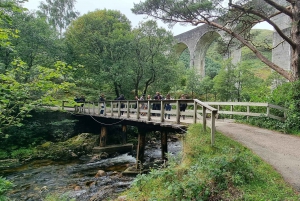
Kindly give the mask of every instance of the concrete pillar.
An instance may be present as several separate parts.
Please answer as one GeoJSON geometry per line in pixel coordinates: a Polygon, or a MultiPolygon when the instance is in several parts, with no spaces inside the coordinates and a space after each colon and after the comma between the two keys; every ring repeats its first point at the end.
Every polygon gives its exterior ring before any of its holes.
{"type": "Polygon", "coordinates": [[[162,131],[161,134],[161,144],[162,158],[163,160],[167,160],[167,158],[166,154],[168,151],[167,138],[167,134],[169,134],[165,131],[162,131]]]}
{"type": "Polygon", "coordinates": [[[127,142],[127,126],[126,125],[122,125],[122,144],[126,144],[127,142]]]}
{"type": "Polygon", "coordinates": [[[107,134],[107,128],[104,126],[102,127],[101,128],[100,143],[100,147],[105,147],[106,146],[107,134]]]}
{"type": "Polygon", "coordinates": [[[137,161],[136,165],[136,169],[142,169],[142,165],[144,162],[144,156],[146,140],[145,141],[146,137],[145,139],[146,135],[146,132],[144,130],[140,129],[139,128],[138,141],[137,150],[137,154],[136,161],[137,161]]]}

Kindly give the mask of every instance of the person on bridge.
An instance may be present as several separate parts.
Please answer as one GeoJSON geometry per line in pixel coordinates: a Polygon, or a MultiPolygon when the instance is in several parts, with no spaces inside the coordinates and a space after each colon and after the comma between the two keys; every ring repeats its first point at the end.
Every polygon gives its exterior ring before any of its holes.
{"type": "MultiPolygon", "coordinates": [[[[180,112],[185,112],[187,105],[187,103],[180,103],[180,112]]],[[[186,97],[183,93],[180,98],[180,99],[185,100],[186,98],[186,97]]],[[[185,119],[185,115],[180,115],[184,118],[182,119],[185,119]]]]}
{"type": "MultiPolygon", "coordinates": [[[[171,107],[170,103],[166,103],[165,106],[165,110],[167,111],[171,111],[171,107]]],[[[165,100],[171,100],[171,99],[169,92],[166,96],[165,100]]],[[[165,120],[168,115],[168,118],[169,120],[170,118],[170,113],[168,114],[167,113],[166,111],[165,116],[165,120]]]]}
{"type": "MultiPolygon", "coordinates": [[[[148,105],[144,102],[142,102],[141,105],[141,109],[146,109],[146,105],[148,105]]],[[[146,100],[146,96],[144,93],[140,98],[139,100],[146,100]]],[[[141,115],[144,116],[147,114],[144,112],[142,112],[141,115]]]]}
{"type": "MultiPolygon", "coordinates": [[[[120,97],[117,98],[117,100],[125,100],[125,98],[123,94],[121,94],[120,97]]],[[[122,101],[120,108],[121,106],[121,109],[125,107],[125,105],[122,101]]],[[[123,115],[124,111],[121,111],[121,115],[123,115]]]]}
{"type": "Polygon", "coordinates": [[[105,98],[104,94],[100,94],[102,95],[99,97],[99,104],[101,104],[101,107],[100,114],[103,114],[104,113],[105,103],[105,98]]]}
{"type": "MultiPolygon", "coordinates": [[[[154,100],[158,100],[158,101],[162,100],[162,95],[161,97],[160,92],[156,92],[156,95],[154,96],[154,100]]],[[[161,104],[159,103],[154,103],[153,106],[154,106],[153,110],[160,110],[161,108],[161,104]]],[[[156,115],[159,116],[159,114],[156,115]]]]}

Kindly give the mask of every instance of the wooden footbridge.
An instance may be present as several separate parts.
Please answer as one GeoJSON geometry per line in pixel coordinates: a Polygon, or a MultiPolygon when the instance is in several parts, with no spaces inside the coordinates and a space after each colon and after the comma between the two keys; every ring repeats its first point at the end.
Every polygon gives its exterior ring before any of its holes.
{"type": "MultiPolygon", "coordinates": [[[[107,126],[117,124],[121,124],[123,133],[126,133],[127,125],[132,125],[138,128],[137,165],[144,161],[145,139],[146,133],[152,131],[161,131],[161,145],[162,158],[166,160],[166,153],[168,152],[167,143],[167,136],[169,132],[184,132],[189,124],[202,123],[205,130],[208,125],[211,129],[211,144],[214,145],[215,128],[216,118],[220,117],[220,115],[226,115],[227,118],[231,118],[235,115],[250,117],[251,116],[264,116],[283,121],[285,118],[285,108],[267,103],[237,102],[203,102],[197,99],[189,100],[180,100],[163,100],[159,101],[155,100],[128,100],[93,102],[87,102],[75,105],[66,101],[63,101],[61,109],[70,112],[83,115],[87,115],[93,118],[100,119],[102,123],[101,127],[100,144],[99,149],[106,147],[107,131],[107,126]],[[185,111],[180,111],[180,104],[187,104],[187,107],[185,111]],[[173,108],[169,111],[165,110],[165,104],[170,104],[173,108]],[[155,104],[155,108],[161,108],[159,109],[153,109],[155,104]]],[[[126,146],[126,135],[123,139],[123,146],[126,146]]]]}

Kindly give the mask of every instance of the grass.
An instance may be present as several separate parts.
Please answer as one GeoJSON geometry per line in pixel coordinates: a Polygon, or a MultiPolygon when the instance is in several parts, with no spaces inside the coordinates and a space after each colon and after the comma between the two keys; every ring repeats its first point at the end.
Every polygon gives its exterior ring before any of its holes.
{"type": "Polygon", "coordinates": [[[172,201],[197,200],[276,200],[300,200],[300,196],[287,184],[285,183],[280,174],[254,154],[248,149],[220,133],[216,133],[215,147],[210,147],[210,136],[209,132],[203,133],[201,124],[196,124],[189,127],[188,132],[184,140],[184,148],[182,156],[170,158],[168,168],[154,169],[148,174],[137,176],[131,188],[123,194],[127,196],[126,200],[168,200],[172,201]]]}

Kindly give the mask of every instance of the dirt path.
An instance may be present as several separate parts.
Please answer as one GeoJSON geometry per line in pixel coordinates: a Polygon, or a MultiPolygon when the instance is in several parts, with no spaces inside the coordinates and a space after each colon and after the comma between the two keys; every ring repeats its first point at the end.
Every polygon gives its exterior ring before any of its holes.
{"type": "Polygon", "coordinates": [[[265,161],[270,164],[282,175],[286,182],[290,183],[296,191],[300,192],[300,137],[283,134],[277,132],[259,128],[242,124],[235,123],[231,121],[224,121],[218,120],[216,123],[216,129],[220,132],[239,142],[250,149],[259,156],[265,161]]]}

